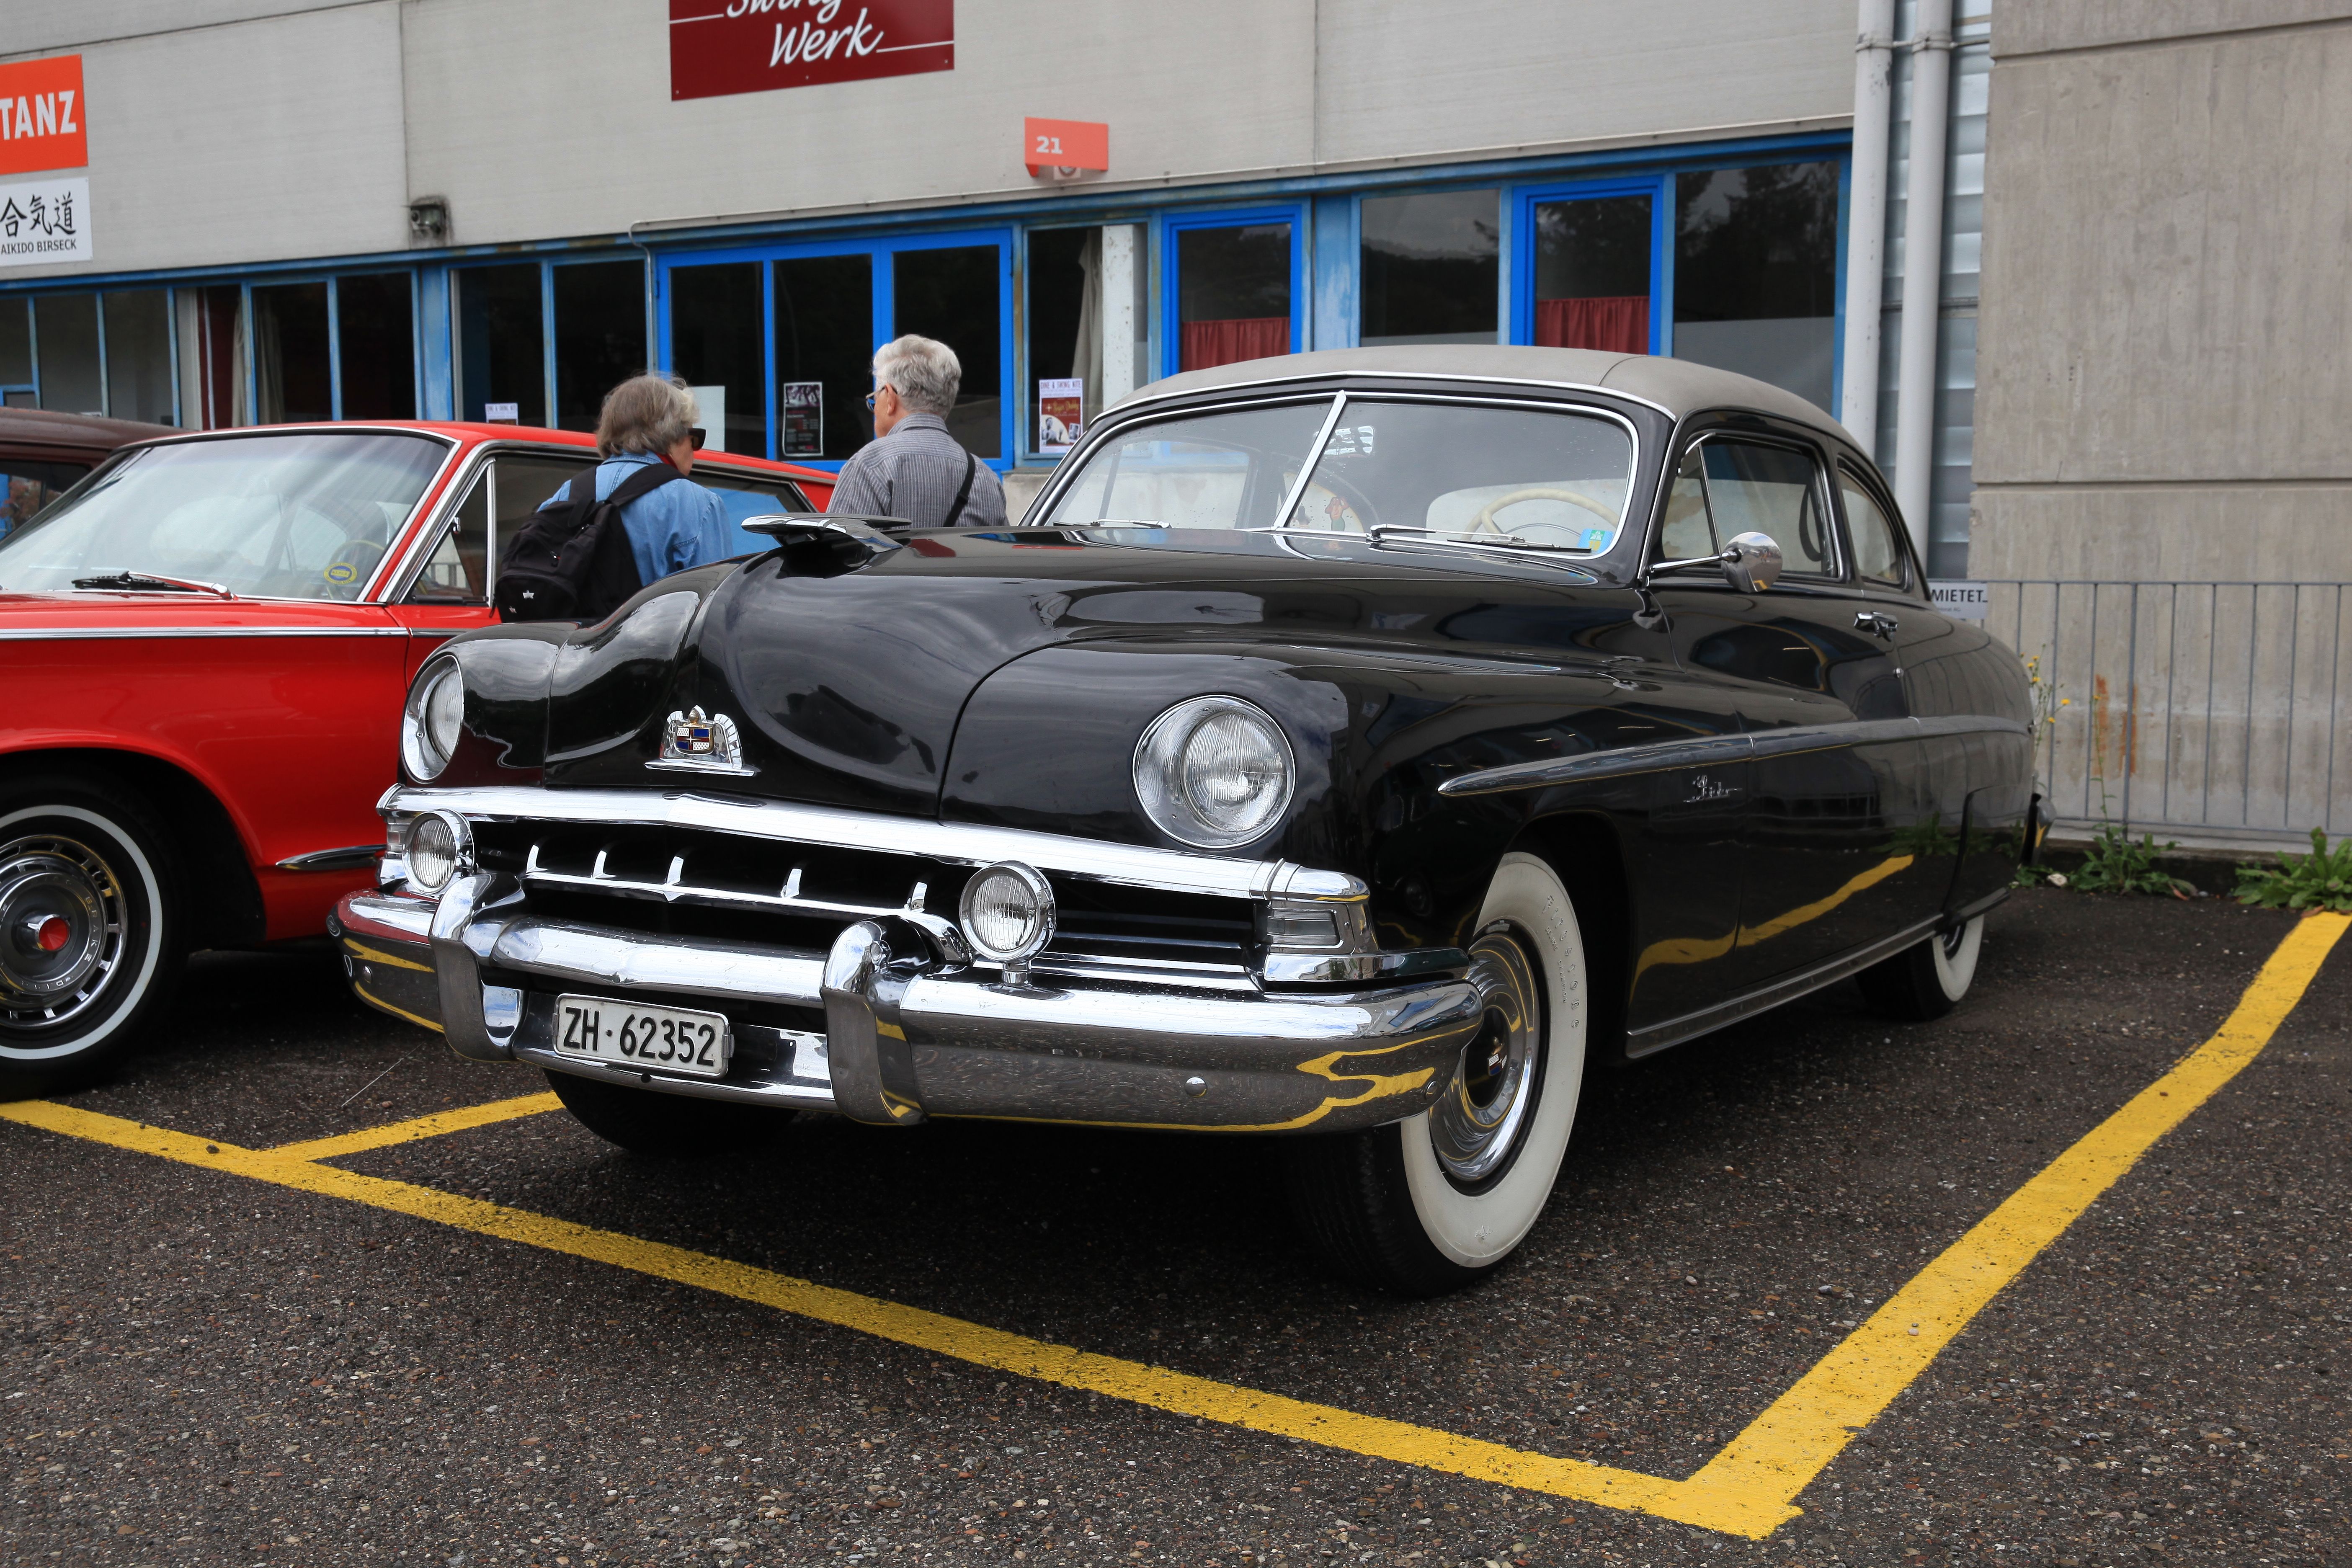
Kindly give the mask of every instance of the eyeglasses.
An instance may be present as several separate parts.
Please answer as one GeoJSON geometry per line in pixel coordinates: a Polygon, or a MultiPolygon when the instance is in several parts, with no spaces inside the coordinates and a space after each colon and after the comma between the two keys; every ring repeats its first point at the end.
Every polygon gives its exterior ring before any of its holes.
{"type": "Polygon", "coordinates": [[[702,427],[690,427],[688,434],[692,449],[698,451],[704,448],[707,438],[707,431],[702,427]]]}
{"type": "Polygon", "coordinates": [[[875,410],[877,404],[877,400],[883,392],[887,391],[895,393],[895,389],[886,384],[882,387],[878,388],[873,393],[867,395],[864,401],[866,407],[870,410],[875,410]]]}

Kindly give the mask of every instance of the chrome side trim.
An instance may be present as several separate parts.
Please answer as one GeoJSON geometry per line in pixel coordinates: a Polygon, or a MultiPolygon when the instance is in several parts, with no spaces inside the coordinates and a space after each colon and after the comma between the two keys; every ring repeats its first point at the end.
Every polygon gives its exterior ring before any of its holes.
{"type": "Polygon", "coordinates": [[[1367,884],[1347,873],[1310,869],[1289,862],[1234,858],[1203,853],[1107,843],[1029,830],[950,823],[777,801],[748,802],[677,790],[559,789],[518,785],[438,788],[402,785],[379,808],[416,813],[436,809],[452,810],[476,822],[552,823],[703,829],[764,839],[927,858],[975,868],[1019,858],[1042,870],[1118,885],[1234,898],[1354,901],[1369,896],[1367,884]]]}
{"type": "Polygon", "coordinates": [[[16,627],[0,629],[0,640],[78,640],[249,637],[404,637],[410,635],[406,627],[312,627],[205,626],[200,626],[61,627],[16,627]]]}
{"type": "Polygon", "coordinates": [[[1756,758],[1797,754],[1861,745],[1888,744],[1931,737],[1975,733],[2027,734],[2027,727],[2017,721],[1990,716],[1957,716],[1925,720],[1912,718],[1790,727],[1740,734],[1667,741],[1572,757],[1513,763],[1461,775],[1440,785],[1439,794],[1453,797],[1585,783],[1688,767],[1719,766],[1756,758]]]}
{"type": "Polygon", "coordinates": [[[1629,1058],[1639,1058],[1728,1026],[1838,982],[1930,937],[1945,926],[1945,918],[1939,914],[1807,972],[1781,978],[1732,1000],[1644,1029],[1627,1031],[1625,1049],[1629,1058]]]}
{"type": "Polygon", "coordinates": [[[613,987],[809,1006],[822,1005],[823,960],[817,952],[708,939],[654,935],[523,917],[509,921],[488,950],[487,960],[493,966],[592,988],[613,987]]]}
{"type": "Polygon", "coordinates": [[[281,869],[299,872],[356,869],[371,865],[386,847],[385,844],[378,843],[316,851],[282,859],[276,865],[281,869]]]}

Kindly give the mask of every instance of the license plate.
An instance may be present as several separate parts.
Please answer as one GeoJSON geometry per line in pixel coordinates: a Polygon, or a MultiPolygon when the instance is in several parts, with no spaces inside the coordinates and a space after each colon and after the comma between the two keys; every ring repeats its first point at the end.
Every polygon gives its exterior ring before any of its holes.
{"type": "Polygon", "coordinates": [[[560,1053],[633,1068],[716,1079],[725,1075],[731,1047],[728,1018],[722,1014],[625,1003],[609,998],[567,994],[557,997],[555,1049],[560,1053]]]}

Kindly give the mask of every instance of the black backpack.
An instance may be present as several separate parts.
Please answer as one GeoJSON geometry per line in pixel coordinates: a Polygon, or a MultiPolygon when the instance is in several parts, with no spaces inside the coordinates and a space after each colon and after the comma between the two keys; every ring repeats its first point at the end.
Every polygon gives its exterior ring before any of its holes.
{"type": "Polygon", "coordinates": [[[589,469],[572,480],[570,499],[543,508],[506,544],[491,597],[502,621],[601,620],[644,586],[625,534],[620,509],[627,503],[682,476],[666,463],[646,466],[621,481],[604,500],[594,500],[595,469],[589,469]]]}

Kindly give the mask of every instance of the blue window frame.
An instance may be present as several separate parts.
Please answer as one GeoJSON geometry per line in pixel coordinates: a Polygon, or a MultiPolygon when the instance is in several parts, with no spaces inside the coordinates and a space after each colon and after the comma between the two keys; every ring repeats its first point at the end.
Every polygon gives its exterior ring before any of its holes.
{"type": "MultiPolygon", "coordinates": [[[[1641,177],[1521,186],[1511,192],[1513,258],[1508,342],[1538,344],[1545,313],[1541,309],[1548,273],[1559,268],[1591,279],[1592,294],[1553,296],[1560,300],[1623,298],[1633,291],[1615,279],[1635,259],[1646,259],[1647,326],[1645,353],[1661,355],[1672,354],[1675,175],[1670,174],[1641,177]],[[1619,217],[1639,202],[1647,202],[1646,235],[1628,237],[1619,217]],[[1580,238],[1593,254],[1580,268],[1574,264],[1585,258],[1548,251],[1548,246],[1573,250],[1580,238]],[[1554,214],[1594,219],[1559,233],[1554,214]],[[1577,227],[1596,231],[1580,237],[1577,227]],[[1645,237],[1646,250],[1636,249],[1645,237]]],[[[1588,287],[1572,280],[1562,287],[1588,287]]]]}
{"type": "Polygon", "coordinates": [[[1273,320],[1272,310],[1255,316],[1219,316],[1203,313],[1210,310],[1252,309],[1247,295],[1271,288],[1273,269],[1258,266],[1263,237],[1244,233],[1286,225],[1288,244],[1281,278],[1286,289],[1287,341],[1278,352],[1297,353],[1304,343],[1309,292],[1307,273],[1307,226],[1305,204],[1290,203],[1261,206],[1192,211],[1161,216],[1158,224],[1162,286],[1161,374],[1172,374],[1184,368],[1188,247],[1197,250],[1192,264],[1195,321],[1273,320]],[[1230,231],[1235,239],[1211,263],[1197,253],[1200,243],[1210,238],[1212,231],[1230,231]],[[1207,277],[1208,265],[1218,266],[1222,276],[1207,277]]]}
{"type": "MultiPolygon", "coordinates": [[[[778,341],[777,263],[864,257],[870,265],[871,337],[865,356],[907,330],[946,340],[965,363],[965,382],[950,426],[992,467],[1003,471],[1014,464],[1017,415],[1012,229],[992,226],[897,237],[769,245],[667,254],[657,258],[658,363],[664,371],[693,376],[697,366],[680,367],[679,284],[693,288],[697,280],[678,275],[710,267],[751,267],[756,319],[741,321],[740,329],[758,331],[756,348],[738,343],[732,352],[745,363],[759,361],[761,446],[751,449],[773,458],[782,456],[778,341]],[[958,278],[942,252],[992,250],[985,274],[993,281],[993,301],[974,299],[971,285],[981,272],[968,266],[958,278]],[[984,319],[994,341],[986,342],[972,330],[984,319]]],[[[841,396],[829,384],[847,368],[828,372],[822,405],[830,422],[862,408],[871,381],[861,363],[855,389],[841,396]]],[[[794,456],[790,460],[837,471],[845,458],[794,456]]],[[[730,395],[729,425],[737,426],[740,404],[730,395]]]]}

